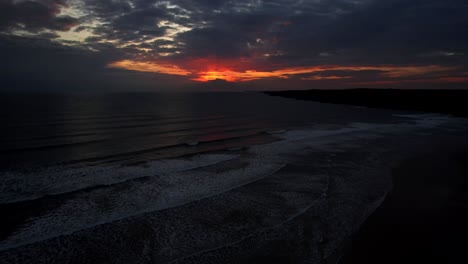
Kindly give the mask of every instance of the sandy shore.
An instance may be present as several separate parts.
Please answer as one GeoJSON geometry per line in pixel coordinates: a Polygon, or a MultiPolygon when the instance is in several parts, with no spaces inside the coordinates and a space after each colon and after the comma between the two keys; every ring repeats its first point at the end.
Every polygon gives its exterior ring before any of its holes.
{"type": "Polygon", "coordinates": [[[355,263],[456,263],[465,258],[465,243],[461,242],[465,240],[468,234],[467,222],[468,221],[468,141],[463,133],[458,135],[440,135],[432,137],[432,141],[420,145],[417,151],[413,151],[408,158],[399,163],[393,170],[394,188],[383,204],[367,221],[352,241],[350,249],[340,263],[348,264],[355,263]]]}

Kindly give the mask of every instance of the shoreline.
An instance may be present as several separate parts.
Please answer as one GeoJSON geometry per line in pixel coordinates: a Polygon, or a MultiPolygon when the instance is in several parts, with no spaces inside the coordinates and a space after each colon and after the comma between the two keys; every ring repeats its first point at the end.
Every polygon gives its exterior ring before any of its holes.
{"type": "MultiPolygon", "coordinates": [[[[20,255],[25,262],[33,260],[52,260],[56,263],[68,262],[86,253],[81,263],[94,263],[93,259],[110,262],[123,258],[129,263],[146,263],[151,258],[163,262],[194,263],[213,263],[222,258],[225,263],[238,263],[240,256],[243,263],[269,263],[280,260],[284,263],[296,263],[307,260],[313,263],[320,263],[334,256],[337,249],[354,234],[381,204],[391,187],[391,169],[397,161],[406,156],[409,149],[420,151],[420,146],[440,135],[453,134],[450,128],[466,128],[465,123],[447,116],[419,116],[402,116],[401,122],[384,124],[364,123],[348,123],[339,128],[291,130],[275,135],[281,140],[233,152],[229,151],[230,156],[222,159],[201,159],[207,162],[184,171],[146,177],[140,180],[131,180],[122,184],[105,186],[50,198],[57,201],[57,208],[44,208],[36,215],[27,216],[27,225],[21,225],[1,244],[0,258],[13,263],[20,255]],[[60,250],[59,254],[49,250],[61,247],[65,242],[70,250],[60,250]],[[148,246],[156,253],[147,254],[148,246]]],[[[138,167],[146,174],[151,167],[138,167]]]]}
{"type": "Polygon", "coordinates": [[[464,246],[458,242],[468,236],[468,229],[466,225],[468,218],[466,202],[468,201],[468,187],[466,180],[468,173],[468,141],[463,139],[463,134],[457,137],[445,136],[439,136],[437,143],[420,146],[420,151],[413,153],[395,165],[392,171],[393,187],[382,204],[365,222],[357,233],[351,237],[349,245],[345,249],[339,264],[372,263],[451,263],[464,258],[464,246]]]}

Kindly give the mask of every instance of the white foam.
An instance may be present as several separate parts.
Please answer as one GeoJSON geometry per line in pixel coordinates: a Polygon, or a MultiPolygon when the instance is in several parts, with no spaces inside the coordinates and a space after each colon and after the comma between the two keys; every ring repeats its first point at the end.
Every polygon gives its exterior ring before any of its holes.
{"type": "Polygon", "coordinates": [[[99,189],[84,193],[65,201],[58,207],[36,218],[28,219],[28,225],[19,229],[11,236],[0,243],[0,250],[16,247],[75,232],[81,230],[148,212],[152,212],[182,205],[191,202],[223,193],[268,176],[272,174],[284,166],[283,164],[255,159],[250,161],[246,167],[236,168],[222,172],[203,170],[195,170],[163,174],[158,177],[153,177],[146,181],[138,181],[126,183],[125,188],[111,186],[107,188],[99,189]]]}
{"type": "MultiPolygon", "coordinates": [[[[211,154],[199,155],[191,159],[177,160],[162,160],[153,162],[144,167],[120,167],[114,166],[82,168],[70,170],[62,168],[47,174],[29,179],[24,175],[20,177],[29,184],[16,197],[11,190],[6,194],[1,194],[3,200],[12,201],[37,197],[28,193],[61,193],[106,183],[109,186],[76,194],[61,202],[59,206],[35,218],[28,219],[28,225],[20,228],[11,236],[0,243],[0,249],[11,248],[75,232],[96,226],[148,212],[152,212],[178,206],[221,194],[271,175],[283,167],[287,160],[287,155],[294,154],[307,148],[332,143],[337,143],[357,137],[371,137],[382,136],[386,133],[403,132],[436,127],[449,121],[446,117],[437,119],[424,117],[412,123],[385,124],[354,123],[340,129],[328,130],[308,129],[287,131],[286,133],[278,135],[282,140],[267,144],[254,146],[248,149],[247,155],[219,155],[211,154]],[[142,176],[154,176],[142,181],[128,181],[142,176]],[[123,186],[112,186],[108,184],[127,181],[123,186]],[[217,163],[218,169],[202,168],[217,163]],[[40,186],[33,186],[32,181],[40,186]]],[[[9,181],[14,180],[15,175],[9,175],[9,181]]],[[[13,183],[21,186],[22,182],[13,183]]]]}
{"type": "Polygon", "coordinates": [[[0,187],[0,203],[10,203],[41,198],[47,195],[54,195],[77,191],[82,189],[100,185],[110,185],[124,182],[133,179],[149,176],[156,176],[165,173],[179,172],[213,164],[237,158],[239,155],[211,154],[199,155],[189,159],[173,159],[161,160],[150,162],[142,166],[125,167],[121,166],[101,166],[79,167],[64,166],[52,167],[32,173],[4,172],[0,173],[2,179],[0,187]]]}
{"type": "Polygon", "coordinates": [[[463,121],[463,119],[461,118],[455,118],[447,115],[437,114],[432,114],[428,113],[430,114],[414,114],[394,115],[394,116],[406,118],[410,119],[414,122],[417,127],[422,128],[427,128],[436,127],[442,125],[446,123],[451,122],[463,121]]]}

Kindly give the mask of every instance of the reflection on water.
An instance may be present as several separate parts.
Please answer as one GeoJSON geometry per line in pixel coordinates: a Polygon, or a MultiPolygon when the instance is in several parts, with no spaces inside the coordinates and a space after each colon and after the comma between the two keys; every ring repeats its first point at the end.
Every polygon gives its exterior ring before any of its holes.
{"type": "MultiPolygon", "coordinates": [[[[365,109],[349,108],[343,111],[341,106],[336,106],[291,100],[254,93],[148,94],[77,95],[3,95],[1,100],[2,110],[1,120],[4,128],[0,132],[0,155],[2,168],[15,168],[35,166],[45,166],[59,163],[102,162],[135,162],[226,148],[236,148],[269,141],[272,137],[263,132],[307,125],[316,125],[322,123],[340,123],[353,117],[358,120],[373,119],[365,109]]],[[[384,121],[380,114],[377,121],[384,121]]]]}

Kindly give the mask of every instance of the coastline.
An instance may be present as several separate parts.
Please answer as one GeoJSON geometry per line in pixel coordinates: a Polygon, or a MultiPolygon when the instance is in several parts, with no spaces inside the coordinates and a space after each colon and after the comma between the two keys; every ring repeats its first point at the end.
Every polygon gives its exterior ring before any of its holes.
{"type": "Polygon", "coordinates": [[[457,136],[441,136],[435,137],[438,142],[420,146],[421,151],[414,153],[397,164],[392,171],[394,187],[380,207],[366,221],[359,232],[352,239],[349,247],[339,264],[370,263],[413,263],[417,262],[432,263],[454,263],[464,258],[464,246],[461,242],[468,234],[466,223],[468,219],[467,209],[468,193],[467,179],[468,175],[468,141],[461,134],[457,136]]]}
{"type": "MultiPolygon", "coordinates": [[[[407,148],[414,148],[434,138],[434,134],[456,133],[449,129],[459,128],[460,120],[437,115],[400,117],[402,122],[383,124],[361,123],[344,124],[341,128],[292,130],[277,134],[278,141],[235,151],[217,153],[230,156],[202,157],[185,161],[191,167],[190,162],[200,160],[208,162],[184,171],[146,177],[121,184],[81,190],[70,195],[40,198],[58,200],[57,208],[46,208],[37,215],[29,215],[27,225],[19,225],[13,234],[1,242],[0,260],[7,262],[30,261],[65,263],[77,258],[81,263],[110,262],[123,259],[128,263],[144,263],[156,260],[162,263],[216,263],[220,258],[225,263],[266,263],[276,260],[295,263],[306,261],[318,263],[330,258],[350,236],[357,232],[362,224],[380,205],[391,188],[391,168],[408,153],[407,148]],[[68,250],[63,250],[63,244],[67,245],[68,250]],[[57,253],[54,248],[62,248],[57,253]]],[[[135,167],[144,170],[153,168],[135,167]]]]}
{"type": "MultiPolygon", "coordinates": [[[[412,147],[400,146],[402,157],[392,167],[393,188],[383,202],[365,222],[359,230],[340,246],[334,254],[328,259],[327,263],[351,264],[380,263],[413,263],[417,262],[434,263],[456,262],[464,257],[464,247],[456,241],[463,240],[468,234],[468,230],[465,224],[468,220],[467,206],[468,198],[468,187],[466,183],[468,175],[468,141],[463,132],[451,133],[436,133],[428,136],[426,142],[420,142],[412,147]]],[[[468,117],[468,110],[463,103],[468,97],[468,91],[460,90],[437,90],[352,89],[348,90],[317,90],[266,92],[268,95],[327,103],[352,105],[373,108],[382,108],[391,110],[433,112],[460,117],[468,117]]],[[[415,143],[421,139],[414,138],[415,143]]]]}

